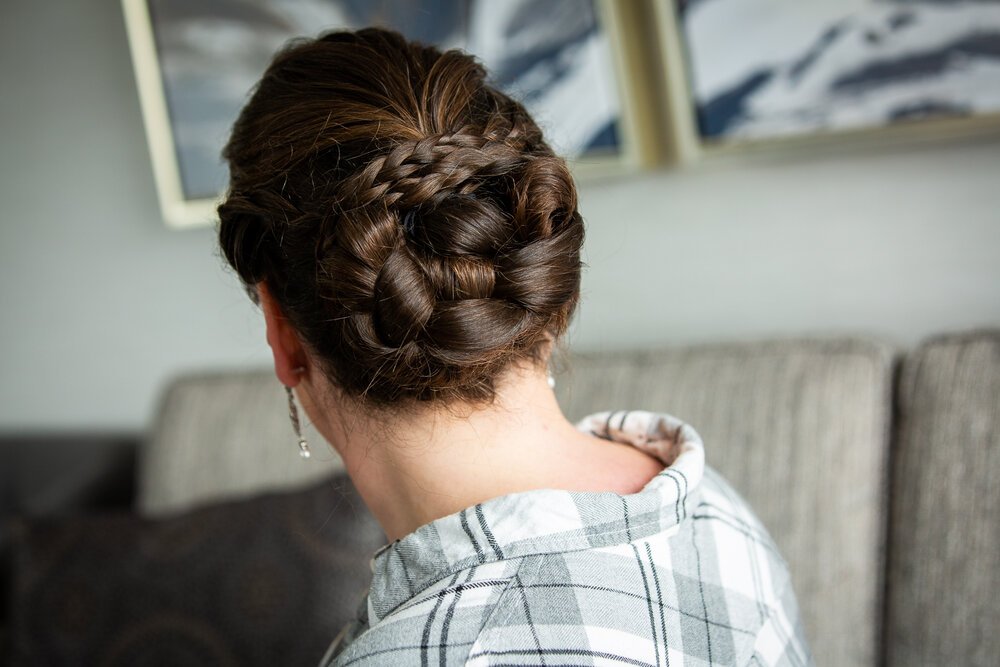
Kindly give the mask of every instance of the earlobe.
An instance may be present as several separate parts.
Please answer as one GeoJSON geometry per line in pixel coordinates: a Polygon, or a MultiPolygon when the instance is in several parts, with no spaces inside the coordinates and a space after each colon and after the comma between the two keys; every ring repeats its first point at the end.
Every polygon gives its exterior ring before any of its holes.
{"type": "Polygon", "coordinates": [[[272,351],[276,377],[287,387],[294,387],[298,385],[307,368],[307,357],[304,349],[299,341],[297,333],[282,313],[277,303],[271,295],[266,282],[256,284],[265,320],[267,341],[272,351]]]}

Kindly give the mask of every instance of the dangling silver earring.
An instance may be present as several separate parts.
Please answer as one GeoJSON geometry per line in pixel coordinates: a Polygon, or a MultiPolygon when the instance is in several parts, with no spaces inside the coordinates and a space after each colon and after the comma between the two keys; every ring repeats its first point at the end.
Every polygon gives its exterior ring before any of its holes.
{"type": "Polygon", "coordinates": [[[297,408],[294,399],[294,395],[291,387],[285,386],[288,395],[289,405],[289,414],[293,429],[298,441],[299,453],[302,458],[308,458],[312,455],[306,441],[302,434],[297,408]]]}
{"type": "Polygon", "coordinates": [[[550,369],[547,372],[547,381],[549,386],[554,389],[556,384],[555,379],[550,369]]]}

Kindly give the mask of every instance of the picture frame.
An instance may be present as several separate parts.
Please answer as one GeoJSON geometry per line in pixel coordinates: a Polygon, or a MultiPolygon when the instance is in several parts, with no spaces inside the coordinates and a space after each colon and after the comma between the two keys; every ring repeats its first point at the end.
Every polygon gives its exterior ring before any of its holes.
{"type": "MultiPolygon", "coordinates": [[[[307,17],[305,10],[323,3],[302,3],[303,16],[282,15],[280,11],[296,3],[268,4],[268,0],[245,0],[241,3],[168,4],[160,0],[121,0],[159,202],[164,221],[172,228],[207,226],[217,220],[215,211],[225,187],[225,169],[219,156],[233,121],[274,52],[292,36],[312,37],[332,29],[362,27],[329,20],[335,11],[324,17],[307,17]],[[211,12],[224,4],[228,8],[243,5],[247,19],[241,26],[239,14],[220,16],[211,12]],[[224,48],[236,49],[241,58],[225,55],[224,48]],[[296,30],[301,25],[315,26],[314,31],[296,30]]],[[[654,118],[645,60],[627,37],[630,0],[504,0],[396,1],[386,0],[368,6],[394,8],[398,12],[420,12],[425,3],[474,11],[535,10],[534,2],[549,7],[579,5],[567,18],[580,23],[581,8],[591,8],[594,24],[576,25],[577,33],[550,31],[563,62],[563,70],[541,63],[521,78],[500,66],[498,81],[507,81],[540,123],[557,152],[570,154],[570,167],[579,179],[601,178],[646,167],[658,159],[658,142],[650,140],[654,118]],[[561,91],[563,101],[580,91],[585,80],[596,102],[591,105],[561,103],[553,91],[561,91]],[[521,90],[529,74],[549,84],[540,91],[521,90]],[[553,70],[566,78],[543,77],[553,70]]],[[[483,62],[493,72],[490,61],[519,62],[514,56],[504,58],[506,43],[485,37],[476,42],[492,55],[483,62]]],[[[449,33],[443,46],[454,46],[454,33],[449,33]]],[[[344,0],[329,0],[329,6],[335,10],[344,0]]],[[[545,40],[544,31],[527,37],[545,40]]]]}
{"type": "MultiPolygon", "coordinates": [[[[957,110],[961,103],[947,98],[947,86],[933,86],[933,77],[927,76],[925,100],[920,98],[921,87],[912,85],[895,110],[890,105],[893,100],[886,94],[880,101],[878,85],[869,86],[867,99],[852,90],[854,98],[838,99],[829,93],[829,81],[813,82],[813,86],[826,94],[826,98],[796,99],[785,90],[766,99],[744,115],[743,132],[704,132],[706,95],[695,92],[709,88],[704,79],[723,79],[725,64],[703,63],[700,73],[690,35],[686,34],[678,8],[684,0],[653,0],[662,69],[663,105],[660,118],[667,135],[665,139],[667,160],[675,165],[747,155],[827,154],[831,152],[879,147],[917,145],[936,142],[1000,136],[1000,65],[996,68],[992,79],[996,92],[987,104],[961,112],[957,110]],[[844,107],[869,105],[875,109],[866,118],[863,107],[849,122],[824,122],[822,104],[834,107],[839,102],[844,107]],[[781,116],[767,117],[769,101],[771,110],[783,112],[788,119],[805,118],[798,128],[791,121],[786,129],[780,127],[781,116]],[[766,128],[769,122],[771,131],[754,131],[753,123],[766,128]],[[887,120],[895,111],[899,117],[887,120]],[[950,115],[942,111],[949,108],[953,111],[950,115]]],[[[852,30],[867,40],[883,39],[881,34],[852,15],[824,26],[819,15],[811,27],[815,30],[810,47],[793,63],[783,63],[772,53],[781,50],[764,39],[759,40],[773,60],[767,63],[762,55],[755,72],[746,72],[743,80],[736,79],[730,89],[753,85],[751,78],[771,65],[778,74],[794,70],[794,66],[813,65],[823,57],[823,47],[846,37],[859,37],[852,30]]],[[[874,72],[893,84],[891,65],[904,66],[886,57],[882,63],[875,55],[866,63],[860,55],[859,62],[834,63],[824,75],[838,83],[856,72],[836,72],[837,64],[846,70],[853,64],[856,71],[874,72]]],[[[889,27],[912,21],[913,8],[920,9],[922,3],[872,3],[889,27]]],[[[905,60],[906,49],[910,49],[915,69],[932,61],[934,49],[929,46],[922,50],[918,39],[908,44],[891,44],[898,60],[905,60]]],[[[988,47],[994,52],[1000,48],[1000,4],[988,9],[997,28],[988,47]]],[[[744,60],[736,65],[752,69],[754,54],[740,53],[730,60],[744,60]]],[[[689,2],[701,12],[710,4],[722,5],[726,0],[689,2]]],[[[780,4],[785,0],[762,0],[760,16],[768,16],[765,5],[780,4]]],[[[920,72],[903,71],[897,78],[919,80],[920,72]]],[[[800,5],[800,12],[816,12],[817,5],[800,5]]],[[[744,24],[743,31],[756,34],[762,32],[744,24]]],[[[841,5],[827,9],[834,16],[841,5]]],[[[808,26],[809,16],[797,18],[808,26]]],[[[740,47],[731,44],[727,48],[732,52],[740,47]]],[[[711,44],[701,44],[703,53],[711,44]]],[[[949,46],[938,44],[938,52],[949,46]]],[[[843,53],[837,54],[841,61],[845,60],[843,53]]],[[[972,10],[980,9],[967,2],[972,10]]],[[[961,35],[960,27],[952,30],[961,35]]],[[[965,94],[963,102],[972,95],[965,94]]]]}

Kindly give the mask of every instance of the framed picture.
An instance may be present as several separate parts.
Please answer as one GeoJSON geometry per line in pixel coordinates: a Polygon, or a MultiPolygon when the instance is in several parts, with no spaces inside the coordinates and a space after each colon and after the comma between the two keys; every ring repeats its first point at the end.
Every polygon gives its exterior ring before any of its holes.
{"type": "Polygon", "coordinates": [[[214,208],[227,183],[227,171],[219,156],[235,118],[275,52],[291,38],[374,25],[397,29],[411,39],[472,52],[486,65],[498,87],[522,101],[542,127],[554,148],[585,172],[640,165],[648,159],[641,136],[637,78],[628,73],[621,47],[623,29],[612,0],[259,0],[201,0],[195,3],[166,0],[122,0],[161,206],[166,223],[175,226],[207,224],[215,219],[214,208]]]}
{"type": "MultiPolygon", "coordinates": [[[[817,0],[658,0],[672,113],[677,121],[674,131],[675,152],[683,158],[701,150],[769,140],[912,125],[911,121],[936,121],[941,128],[949,123],[986,120],[995,128],[1000,110],[1000,2],[913,0],[817,0]]],[[[919,128],[923,132],[935,124],[923,123],[919,128]]]]}

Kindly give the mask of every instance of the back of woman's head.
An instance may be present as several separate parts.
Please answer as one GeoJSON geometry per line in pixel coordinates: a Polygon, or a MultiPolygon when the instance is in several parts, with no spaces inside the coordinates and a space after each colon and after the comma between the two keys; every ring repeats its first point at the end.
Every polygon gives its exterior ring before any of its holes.
{"type": "Polygon", "coordinates": [[[466,54],[409,43],[396,33],[369,29],[353,33],[337,33],[289,47],[275,58],[239,118],[224,154],[231,169],[230,192],[220,208],[220,242],[225,256],[251,290],[262,281],[331,381],[349,396],[382,406],[412,399],[487,401],[494,396],[496,377],[517,360],[541,360],[546,344],[564,332],[578,297],[583,230],[573,183],[564,163],[555,157],[524,108],[485,83],[485,70],[466,54]]]}

